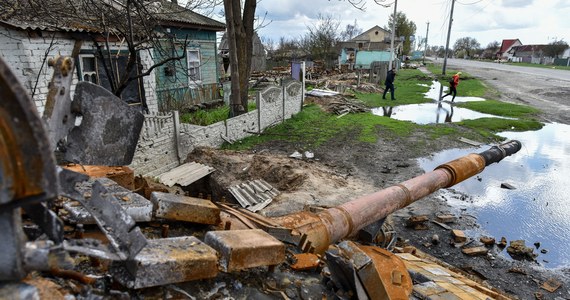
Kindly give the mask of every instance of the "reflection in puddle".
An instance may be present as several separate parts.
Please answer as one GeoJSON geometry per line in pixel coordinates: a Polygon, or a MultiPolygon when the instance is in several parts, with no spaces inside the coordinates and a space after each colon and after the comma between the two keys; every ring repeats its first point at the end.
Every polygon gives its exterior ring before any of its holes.
{"type": "MultiPolygon", "coordinates": [[[[523,148],[516,154],[505,159],[497,164],[490,165],[479,175],[481,182],[475,176],[453,187],[456,190],[466,194],[471,198],[466,202],[446,197],[451,205],[467,207],[470,214],[475,214],[484,231],[496,238],[506,237],[508,241],[520,239],[525,240],[527,245],[531,247],[536,242],[540,242],[540,249],[534,251],[539,254],[538,261],[547,267],[570,267],[570,201],[566,201],[570,193],[570,163],[567,162],[570,156],[570,126],[562,124],[547,124],[542,130],[531,132],[506,132],[499,134],[509,140],[514,139],[521,141],[523,148]],[[500,188],[501,183],[507,183],[517,188],[513,190],[500,188]],[[539,252],[543,249],[549,250],[545,255],[539,252]]],[[[454,149],[439,153],[428,159],[419,159],[422,168],[427,171],[433,170],[437,165],[470,153],[479,153],[489,146],[476,149],[454,149]]]]}
{"type": "MultiPolygon", "coordinates": [[[[431,84],[429,91],[423,94],[426,98],[431,99],[437,102],[439,98],[439,94],[441,86],[441,83],[438,81],[432,81],[432,86],[431,84]]],[[[457,103],[475,101],[485,101],[485,99],[484,98],[476,97],[466,97],[456,96],[454,102],[457,103]]],[[[444,94],[448,91],[448,87],[444,86],[442,92],[444,94]]],[[[458,95],[462,94],[461,93],[461,89],[458,90],[458,95]]],[[[420,85],[422,86],[426,86],[427,88],[427,85],[420,85]]]]}
{"type": "MultiPolygon", "coordinates": [[[[456,107],[449,101],[438,101],[441,84],[437,81],[433,81],[428,91],[424,94],[426,98],[434,100],[434,103],[430,103],[406,105],[402,105],[393,107],[387,106],[372,109],[372,113],[376,115],[388,117],[403,121],[411,121],[418,124],[422,124],[458,122],[464,120],[475,119],[489,117],[498,117],[498,116],[476,112],[468,109],[456,107]]],[[[454,102],[457,103],[473,101],[485,101],[485,99],[476,97],[463,97],[457,96],[454,102]]],[[[447,87],[444,87],[443,92],[447,91],[447,87]]],[[[421,85],[427,87],[429,85],[421,85]]]]}
{"type": "Polygon", "coordinates": [[[391,107],[382,107],[372,109],[372,113],[376,115],[389,117],[403,121],[411,121],[418,124],[425,124],[451,122],[458,122],[463,120],[490,117],[498,118],[498,116],[476,112],[468,109],[455,107],[449,103],[443,102],[438,103],[430,103],[406,105],[391,107]]]}

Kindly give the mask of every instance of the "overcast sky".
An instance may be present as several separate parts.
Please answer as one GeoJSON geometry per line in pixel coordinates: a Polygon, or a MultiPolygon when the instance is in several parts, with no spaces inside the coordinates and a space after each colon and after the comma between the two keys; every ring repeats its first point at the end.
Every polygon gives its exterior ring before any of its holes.
{"type": "MultiPolygon", "coordinates": [[[[463,37],[474,37],[484,48],[491,42],[518,38],[524,44],[546,44],[559,38],[570,44],[570,0],[456,0],[450,43],[451,48],[456,39],[463,37]]],[[[267,13],[266,19],[270,24],[259,30],[259,36],[273,39],[276,44],[282,36],[288,39],[298,38],[307,32],[307,25],[316,23],[318,13],[329,15],[341,22],[340,31],[356,20],[358,27],[364,31],[376,25],[383,27],[387,25],[389,15],[393,13],[393,6],[386,8],[375,4],[373,0],[367,0],[365,11],[358,10],[344,0],[261,0],[258,4],[257,13],[260,17],[267,13]]],[[[427,22],[430,22],[428,41],[429,45],[445,45],[451,7],[451,0],[398,0],[397,10],[406,14],[407,18],[417,25],[416,37],[426,37],[427,22]]],[[[384,0],[388,4],[394,0],[384,0]]]]}

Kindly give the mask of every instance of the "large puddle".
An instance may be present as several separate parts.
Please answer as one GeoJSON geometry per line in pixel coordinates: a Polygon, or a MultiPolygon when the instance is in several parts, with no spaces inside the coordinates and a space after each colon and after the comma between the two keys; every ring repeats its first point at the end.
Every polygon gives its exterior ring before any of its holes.
{"type": "MultiPolygon", "coordinates": [[[[439,81],[433,81],[431,86],[425,85],[421,85],[431,88],[424,94],[426,98],[432,99],[435,103],[428,103],[396,106],[392,107],[390,106],[380,107],[372,109],[372,113],[376,115],[388,117],[404,121],[411,121],[418,124],[442,123],[457,122],[470,119],[475,119],[487,117],[493,117],[497,118],[499,116],[481,113],[463,108],[455,107],[453,103],[459,103],[473,101],[485,101],[485,99],[476,97],[463,97],[457,96],[452,104],[451,101],[451,96],[446,97],[444,101],[438,101],[441,85],[439,81]]],[[[448,87],[443,86],[443,94],[447,91],[448,87]]]]}
{"type": "MultiPolygon", "coordinates": [[[[499,163],[488,166],[482,173],[451,188],[469,195],[468,199],[461,200],[444,194],[450,205],[456,208],[467,208],[467,212],[476,217],[486,233],[498,239],[504,236],[509,241],[521,239],[526,241],[527,246],[533,247],[534,242],[540,242],[540,248],[534,251],[539,255],[537,260],[546,267],[570,267],[570,198],[570,139],[570,126],[562,124],[547,124],[540,131],[526,132],[506,132],[499,134],[509,140],[514,139],[521,141],[523,147],[518,153],[505,159],[499,163]],[[500,188],[501,183],[507,183],[517,188],[513,190],[500,188]],[[547,254],[540,253],[541,249],[547,249],[547,254]]],[[[470,153],[478,153],[490,148],[485,146],[480,148],[447,150],[428,158],[420,159],[419,163],[424,170],[431,171],[438,165],[470,153]]],[[[502,251],[507,258],[506,251],[502,251]]]]}

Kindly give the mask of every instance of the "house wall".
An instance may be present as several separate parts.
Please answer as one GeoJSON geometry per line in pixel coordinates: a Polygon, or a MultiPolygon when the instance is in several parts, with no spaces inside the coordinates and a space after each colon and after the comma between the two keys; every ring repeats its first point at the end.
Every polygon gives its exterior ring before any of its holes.
{"type": "Polygon", "coordinates": [[[216,148],[221,146],[228,141],[232,142],[258,133],[271,126],[290,118],[295,114],[301,111],[303,87],[299,81],[287,81],[281,86],[271,86],[258,93],[257,100],[258,108],[245,114],[207,126],[200,126],[189,124],[178,124],[178,114],[174,113],[145,115],[145,123],[142,130],[132,163],[130,167],[138,174],[151,177],[157,176],[183,163],[191,152],[197,147],[211,147],[216,148]]]}
{"type": "MultiPolygon", "coordinates": [[[[75,44],[75,40],[65,33],[55,32],[42,32],[41,36],[35,32],[28,33],[27,31],[11,29],[0,25],[0,55],[13,71],[23,85],[33,97],[34,102],[39,113],[43,114],[48,92],[48,85],[51,80],[53,75],[53,71],[47,64],[47,59],[59,56],[71,56],[75,44]]],[[[146,99],[149,111],[156,112],[158,106],[156,100],[156,95],[153,93],[155,84],[154,76],[146,76],[143,80],[143,85],[145,88],[146,99]]],[[[152,59],[148,52],[141,52],[141,59],[145,71],[152,63],[152,59]]],[[[81,47],[81,50],[91,51],[95,50],[91,42],[84,42],[81,47]]],[[[71,93],[73,94],[78,78],[77,72],[74,72],[72,84],[71,93]]],[[[118,50],[121,46],[117,44],[111,44],[111,48],[118,50]]]]}
{"type": "MultiPolygon", "coordinates": [[[[216,33],[213,31],[202,31],[183,29],[171,29],[171,34],[181,43],[186,40],[188,44],[187,49],[190,50],[194,49],[199,50],[200,56],[200,66],[201,80],[198,82],[192,82],[187,76],[188,63],[186,59],[174,63],[175,71],[172,76],[166,76],[165,69],[171,67],[172,64],[161,66],[155,74],[155,78],[157,85],[157,90],[159,110],[166,111],[173,109],[183,109],[192,105],[219,98],[218,87],[218,78],[216,40],[216,33]]],[[[164,47],[171,50],[169,54],[183,55],[180,43],[174,51],[168,41],[164,41],[164,47]]],[[[156,62],[166,59],[169,56],[155,49],[153,54],[156,62]]]]}

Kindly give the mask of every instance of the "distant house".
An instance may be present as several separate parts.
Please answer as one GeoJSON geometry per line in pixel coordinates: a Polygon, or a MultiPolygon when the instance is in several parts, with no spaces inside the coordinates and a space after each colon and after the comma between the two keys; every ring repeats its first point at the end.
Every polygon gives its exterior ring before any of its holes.
{"type": "MultiPolygon", "coordinates": [[[[75,14],[52,14],[48,11],[35,11],[26,13],[16,10],[0,12],[0,55],[15,73],[26,89],[33,95],[33,99],[39,112],[43,113],[48,92],[48,88],[53,72],[47,65],[47,59],[60,55],[67,56],[75,56],[75,75],[72,88],[79,81],[90,81],[111,90],[111,81],[114,76],[124,73],[130,53],[125,42],[119,33],[111,28],[103,28],[97,23],[98,19],[84,15],[86,11],[65,5],[79,5],[70,1],[44,0],[43,5],[55,11],[75,11],[75,14]],[[99,46],[109,44],[109,51],[104,51],[104,55],[111,59],[112,66],[105,65],[99,46]]],[[[139,106],[143,111],[157,112],[161,104],[170,101],[181,101],[181,98],[194,96],[193,90],[203,89],[207,91],[198,93],[200,99],[207,99],[207,95],[217,94],[218,78],[215,32],[226,29],[224,24],[192,12],[169,1],[155,1],[147,9],[158,20],[159,28],[152,28],[161,41],[162,46],[157,49],[150,45],[143,45],[137,53],[137,65],[130,75],[139,75],[147,71],[161,59],[175,54],[181,57],[183,46],[179,43],[186,41],[186,54],[182,60],[162,65],[152,70],[149,75],[130,82],[121,95],[122,99],[132,105],[139,106]],[[172,92],[172,85],[176,85],[176,92],[172,92]]],[[[111,9],[121,7],[121,1],[101,1],[111,9]]],[[[26,2],[19,2],[19,8],[26,8],[26,2]]]]}
{"type": "MultiPolygon", "coordinates": [[[[380,52],[388,51],[389,52],[391,44],[391,33],[379,26],[375,26],[361,34],[347,41],[340,42],[339,45],[340,51],[339,60],[339,64],[344,65],[349,65],[349,69],[355,68],[357,54],[359,51],[380,52]]],[[[398,37],[398,41],[395,41],[394,48],[397,49],[401,47],[401,42],[398,37]]],[[[361,67],[364,65],[360,64],[357,66],[361,67]]],[[[368,58],[368,54],[364,55],[368,58]]]]}
{"type": "Polygon", "coordinates": [[[508,52],[511,61],[517,62],[534,63],[543,63],[545,56],[544,51],[547,45],[522,45],[518,46],[513,46],[508,52]]]}
{"type": "Polygon", "coordinates": [[[522,44],[519,39],[504,39],[501,44],[500,50],[496,53],[496,57],[499,59],[508,59],[512,56],[509,52],[509,50],[513,49],[511,48],[517,46],[521,46],[522,44]]]}

